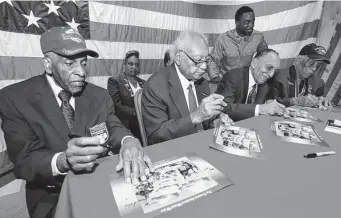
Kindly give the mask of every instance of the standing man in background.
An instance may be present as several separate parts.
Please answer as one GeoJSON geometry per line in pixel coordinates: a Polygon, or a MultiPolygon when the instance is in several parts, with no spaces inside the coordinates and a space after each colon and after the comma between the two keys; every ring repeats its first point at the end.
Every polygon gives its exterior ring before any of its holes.
{"type": "Polygon", "coordinates": [[[252,57],[256,52],[266,48],[268,48],[267,44],[262,33],[254,30],[255,17],[253,9],[247,6],[243,6],[236,11],[235,18],[235,22],[236,28],[228,31],[219,36],[210,54],[210,61],[208,74],[211,81],[215,82],[219,82],[222,76],[229,70],[237,68],[241,68],[245,66],[249,66],[251,63],[252,57]]]}

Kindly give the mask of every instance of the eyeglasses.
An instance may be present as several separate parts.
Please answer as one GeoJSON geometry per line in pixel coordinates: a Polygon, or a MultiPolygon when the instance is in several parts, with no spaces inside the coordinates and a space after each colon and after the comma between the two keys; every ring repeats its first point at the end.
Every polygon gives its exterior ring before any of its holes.
{"type": "Polygon", "coordinates": [[[186,54],[187,57],[193,62],[194,62],[194,64],[198,67],[199,67],[204,63],[208,63],[209,61],[209,56],[207,56],[203,59],[199,60],[196,60],[193,58],[187,53],[183,50],[178,50],[181,51],[186,54]]]}

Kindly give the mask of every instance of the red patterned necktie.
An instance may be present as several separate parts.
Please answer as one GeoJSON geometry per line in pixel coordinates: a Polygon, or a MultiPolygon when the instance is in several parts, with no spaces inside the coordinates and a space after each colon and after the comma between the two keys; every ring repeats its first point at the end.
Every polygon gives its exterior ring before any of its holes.
{"type": "Polygon", "coordinates": [[[74,110],[70,104],[69,100],[70,101],[72,94],[64,90],[62,90],[58,95],[58,96],[62,102],[61,107],[60,106],[63,115],[71,133],[74,133],[75,123],[75,121],[74,110]]]}

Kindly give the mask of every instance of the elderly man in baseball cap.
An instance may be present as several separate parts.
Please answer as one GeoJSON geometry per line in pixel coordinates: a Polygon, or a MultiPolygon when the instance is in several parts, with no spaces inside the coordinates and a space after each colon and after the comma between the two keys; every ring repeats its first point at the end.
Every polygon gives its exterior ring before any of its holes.
{"type": "Polygon", "coordinates": [[[120,160],[116,170],[124,170],[126,182],[138,183],[138,179],[146,180],[145,165],[153,172],[151,160],[145,155],[138,139],[134,138],[114,114],[114,106],[111,99],[106,90],[86,82],[87,72],[87,56],[98,57],[98,53],[88,48],[83,37],[75,30],[68,27],[54,27],[41,35],[41,48],[44,55],[43,61],[45,73],[16,84],[6,87],[0,91],[0,116],[3,122],[2,126],[8,148],[9,157],[15,166],[14,170],[16,177],[26,180],[26,195],[28,210],[31,217],[53,217],[55,205],[56,205],[64,175],[70,170],[76,173],[93,172],[96,159],[105,155],[111,150],[120,154],[120,160]]]}
{"type": "Polygon", "coordinates": [[[326,50],[324,47],[316,45],[314,42],[303,47],[296,58],[292,66],[287,69],[283,69],[276,73],[276,75],[273,79],[270,94],[270,98],[274,98],[287,106],[298,105],[308,107],[318,107],[322,109],[326,109],[332,105],[329,99],[325,98],[325,83],[321,78],[317,77],[317,73],[323,64],[330,64],[329,60],[326,56],[326,50]]]}

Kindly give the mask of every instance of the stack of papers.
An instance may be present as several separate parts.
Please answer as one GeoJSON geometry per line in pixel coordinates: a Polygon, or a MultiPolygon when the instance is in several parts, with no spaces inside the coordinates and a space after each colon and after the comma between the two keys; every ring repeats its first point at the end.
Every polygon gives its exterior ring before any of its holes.
{"type": "Polygon", "coordinates": [[[325,128],[325,131],[331,132],[339,134],[341,134],[341,121],[336,119],[334,120],[328,120],[325,128]]]}

